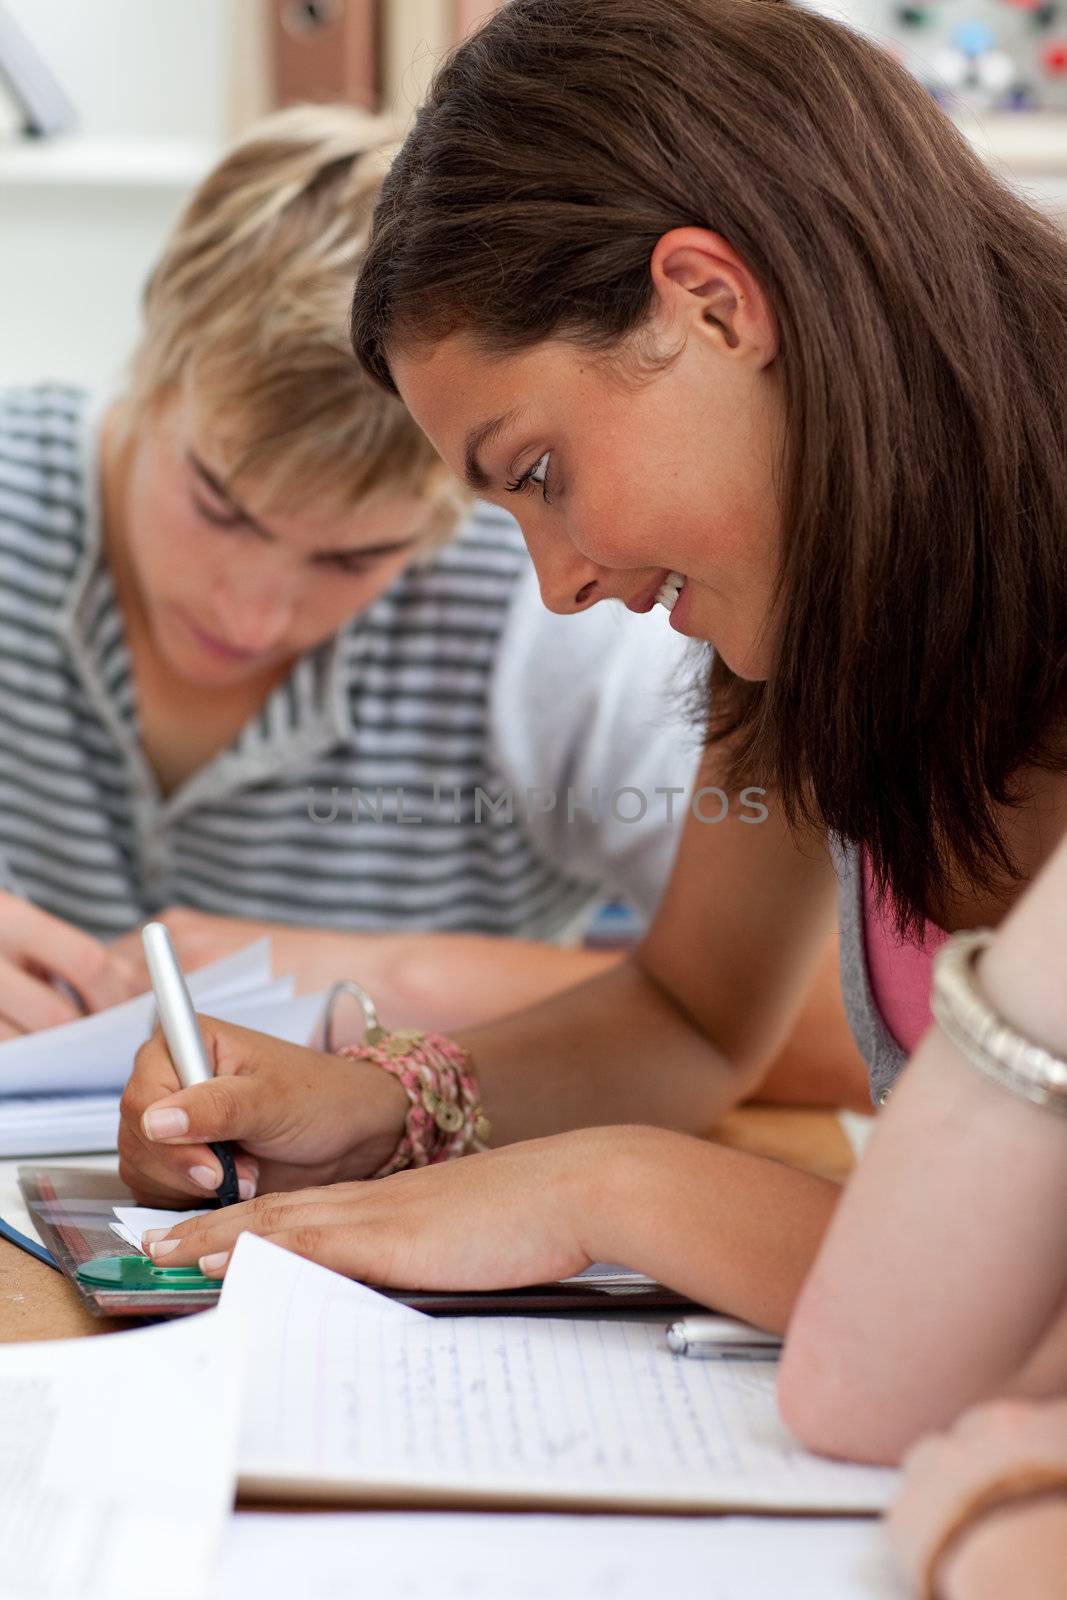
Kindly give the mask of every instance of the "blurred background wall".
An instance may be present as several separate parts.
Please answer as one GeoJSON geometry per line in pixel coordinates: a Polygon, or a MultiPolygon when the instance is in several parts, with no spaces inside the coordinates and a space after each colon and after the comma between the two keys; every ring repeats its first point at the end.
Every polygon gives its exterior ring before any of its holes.
{"type": "MultiPolygon", "coordinates": [[[[62,91],[77,117],[75,130],[53,138],[26,138],[12,94],[0,95],[0,302],[3,308],[0,383],[55,378],[97,383],[112,382],[136,333],[138,292],[158,244],[191,187],[229,139],[270,106],[295,98],[345,98],[408,115],[414,110],[436,63],[451,44],[496,8],[492,0],[0,0],[0,46],[4,20],[13,23],[62,91]]],[[[1051,209],[1067,218],[1067,0],[919,0],[903,7],[876,0],[813,0],[822,8],[872,32],[898,50],[964,124],[989,159],[1051,209]]]]}

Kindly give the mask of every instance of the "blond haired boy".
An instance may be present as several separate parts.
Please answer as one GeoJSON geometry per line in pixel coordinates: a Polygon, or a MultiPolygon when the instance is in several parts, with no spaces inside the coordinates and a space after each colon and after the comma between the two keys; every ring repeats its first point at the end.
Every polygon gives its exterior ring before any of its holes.
{"type": "Polygon", "coordinates": [[[191,966],[271,928],[278,962],[311,985],[358,973],[392,1020],[450,1027],[517,1006],[596,970],[605,957],[523,941],[549,939],[607,886],[650,912],[667,876],[695,757],[672,718],[668,685],[677,642],[622,613],[566,619],[543,612],[517,528],[499,512],[470,508],[400,404],[365,380],[348,349],[348,299],[387,154],[382,126],[344,107],[302,107],[270,117],[240,142],[195,192],[146,287],[144,332],[123,394],[101,400],[55,385],[0,394],[0,853],[0,1037],[65,1021],[76,1005],[51,979],[58,976],[93,1010],[142,986],[131,929],[163,912],[191,966]]]}

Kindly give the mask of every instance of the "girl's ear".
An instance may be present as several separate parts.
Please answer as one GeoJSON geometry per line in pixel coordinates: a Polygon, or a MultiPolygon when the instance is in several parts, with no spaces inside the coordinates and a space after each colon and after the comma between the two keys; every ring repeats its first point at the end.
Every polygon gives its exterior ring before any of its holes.
{"type": "Polygon", "coordinates": [[[724,353],[756,360],[760,367],[769,364],[778,353],[777,322],[764,293],[750,270],[721,235],[699,228],[677,228],[659,238],[650,261],[650,271],[662,310],[685,329],[713,339],[724,353]]]}

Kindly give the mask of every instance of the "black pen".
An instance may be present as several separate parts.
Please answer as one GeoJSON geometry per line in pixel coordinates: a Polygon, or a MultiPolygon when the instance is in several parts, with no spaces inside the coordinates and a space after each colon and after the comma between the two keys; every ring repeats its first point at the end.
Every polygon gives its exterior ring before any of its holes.
{"type": "MultiPolygon", "coordinates": [[[[161,1026],[176,1072],[183,1087],[188,1088],[212,1080],[213,1074],[191,999],[167,929],[161,922],[151,922],[142,929],[142,941],[161,1026]]],[[[224,1206],[240,1203],[240,1197],[237,1174],[231,1144],[219,1141],[209,1145],[222,1167],[223,1179],[216,1192],[217,1205],[224,1206]]]]}

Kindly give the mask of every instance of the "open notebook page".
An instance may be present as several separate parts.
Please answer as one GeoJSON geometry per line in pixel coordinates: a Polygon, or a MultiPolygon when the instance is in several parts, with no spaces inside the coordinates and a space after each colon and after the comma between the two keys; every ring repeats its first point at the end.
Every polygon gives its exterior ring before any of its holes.
{"type": "Polygon", "coordinates": [[[241,1235],[225,1281],[221,1313],[240,1320],[248,1362],[237,1466],[244,1486],[266,1493],[297,1487],[303,1492],[361,1498],[374,1491],[406,1500],[696,1508],[852,1511],[881,1509],[888,1501],[895,1473],[821,1460],[800,1449],[777,1419],[774,1364],[684,1360],[669,1355],[662,1326],[645,1323],[519,1318],[428,1318],[252,1236],[241,1235]]]}
{"type": "Polygon", "coordinates": [[[353,1596],[389,1596],[393,1600],[647,1600],[656,1594],[704,1600],[879,1600],[907,1600],[907,1589],[896,1575],[881,1524],[862,1519],[704,1518],[571,1516],[336,1512],[324,1515],[259,1514],[234,1516],[227,1528],[210,1600],[229,1600],[246,1592],[261,1600],[291,1600],[297,1590],[303,1600],[352,1600],[353,1596]]]}
{"type": "Polygon", "coordinates": [[[209,1312],[166,1325],[94,1338],[9,1346],[0,1351],[0,1592],[6,1600],[169,1600],[197,1600],[204,1595],[227,1514],[232,1506],[239,1383],[237,1353],[219,1312],[209,1312]]]}

